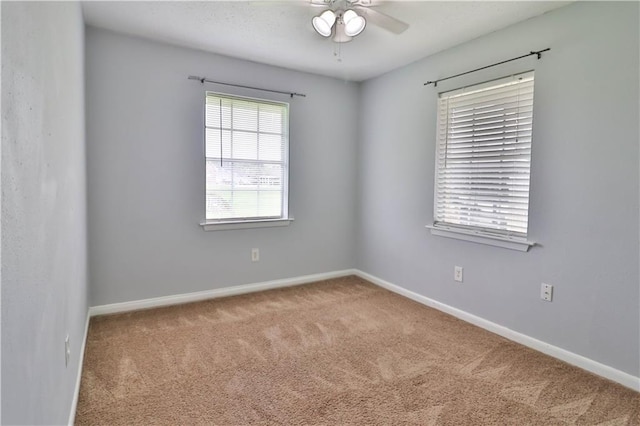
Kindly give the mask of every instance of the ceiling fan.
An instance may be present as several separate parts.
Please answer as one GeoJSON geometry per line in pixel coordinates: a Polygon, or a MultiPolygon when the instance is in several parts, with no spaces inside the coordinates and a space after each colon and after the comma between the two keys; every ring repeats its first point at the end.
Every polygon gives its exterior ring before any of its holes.
{"type": "Polygon", "coordinates": [[[396,34],[404,32],[409,26],[408,24],[372,8],[375,6],[370,0],[310,0],[311,5],[327,7],[328,8],[312,19],[312,23],[313,27],[318,34],[327,38],[331,37],[334,42],[341,43],[348,42],[363,31],[368,23],[375,25],[396,34]]]}

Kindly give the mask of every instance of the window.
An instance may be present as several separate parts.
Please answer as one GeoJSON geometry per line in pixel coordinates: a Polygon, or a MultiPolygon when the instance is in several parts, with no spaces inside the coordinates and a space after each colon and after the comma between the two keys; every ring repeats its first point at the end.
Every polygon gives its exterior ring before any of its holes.
{"type": "Polygon", "coordinates": [[[206,195],[206,221],[203,226],[210,225],[236,223],[288,221],[288,104],[261,100],[229,96],[206,91],[205,114],[206,195]]]}
{"type": "Polygon", "coordinates": [[[531,72],[439,94],[438,113],[434,216],[433,230],[445,230],[462,234],[486,237],[496,240],[521,241],[526,243],[526,250],[531,243],[527,243],[530,169],[532,136],[534,73],[531,72]]]}

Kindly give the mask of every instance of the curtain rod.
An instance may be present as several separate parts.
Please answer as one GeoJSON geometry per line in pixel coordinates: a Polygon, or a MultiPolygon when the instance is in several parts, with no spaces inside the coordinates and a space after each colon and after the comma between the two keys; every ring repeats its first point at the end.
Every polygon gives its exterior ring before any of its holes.
{"type": "Polygon", "coordinates": [[[432,81],[428,81],[423,85],[433,84],[435,88],[439,82],[457,77],[489,68],[509,62],[517,60],[534,55],[537,55],[537,59],[541,59],[543,52],[551,51],[550,47],[542,50],[536,51],[532,51],[528,54],[506,60],[465,72],[451,76],[439,79],[432,81]]]}
{"type": "Polygon", "coordinates": [[[267,89],[249,86],[222,82],[210,80],[206,78],[202,77],[194,76],[189,76],[188,79],[191,80],[199,80],[202,84],[207,83],[211,83],[235,87],[250,89],[268,92],[275,93],[290,95],[291,99],[295,96],[304,97],[307,95],[298,93],[267,89]]]}

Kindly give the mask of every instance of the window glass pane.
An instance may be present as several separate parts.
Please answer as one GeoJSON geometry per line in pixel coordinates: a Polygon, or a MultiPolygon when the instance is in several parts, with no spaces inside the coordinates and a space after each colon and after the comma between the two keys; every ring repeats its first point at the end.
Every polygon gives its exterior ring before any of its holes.
{"type": "Polygon", "coordinates": [[[223,128],[230,129],[231,125],[231,119],[232,113],[231,102],[228,100],[222,99],[215,97],[207,96],[206,100],[205,117],[205,122],[207,127],[211,127],[220,128],[221,123],[223,128]],[[222,117],[220,117],[220,113],[222,110],[222,117]],[[222,103],[222,109],[219,107],[222,103]]]}
{"type": "Polygon", "coordinates": [[[283,130],[283,108],[279,106],[269,105],[261,105],[260,108],[259,120],[260,126],[259,131],[262,132],[276,133],[281,134],[283,130]]]}
{"type": "Polygon", "coordinates": [[[260,134],[259,139],[259,159],[265,161],[282,161],[283,151],[282,153],[284,147],[283,142],[283,136],[279,135],[265,134],[260,134]]]}
{"type": "Polygon", "coordinates": [[[264,191],[260,191],[258,195],[259,197],[258,203],[259,209],[258,216],[266,216],[277,217],[281,215],[282,202],[281,191],[265,190],[264,191]]]}
{"type": "Polygon", "coordinates": [[[257,142],[258,138],[258,134],[238,131],[233,132],[232,151],[231,158],[236,159],[248,159],[257,160],[258,154],[258,146],[257,142]]]}
{"type": "Polygon", "coordinates": [[[219,129],[205,129],[205,141],[206,157],[220,158],[221,154],[221,147],[222,149],[222,154],[224,158],[229,158],[231,154],[231,132],[228,130],[222,130],[223,146],[220,146],[220,139],[221,133],[219,129]]]}
{"type": "Polygon", "coordinates": [[[233,103],[233,110],[232,117],[234,130],[240,130],[257,131],[258,115],[258,105],[252,102],[236,100],[233,103]]]}

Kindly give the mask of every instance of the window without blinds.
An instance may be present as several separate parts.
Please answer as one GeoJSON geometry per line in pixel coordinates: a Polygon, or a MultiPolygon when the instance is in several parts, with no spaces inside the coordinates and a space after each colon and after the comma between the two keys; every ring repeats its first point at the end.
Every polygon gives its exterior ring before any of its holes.
{"type": "Polygon", "coordinates": [[[499,80],[440,94],[438,109],[438,125],[434,214],[435,226],[442,226],[526,238],[528,223],[529,189],[533,112],[534,73],[530,72],[499,80]]]}
{"type": "Polygon", "coordinates": [[[206,219],[213,221],[237,221],[287,218],[288,180],[288,104],[236,97],[206,92],[205,129],[206,175],[206,219]]]}

